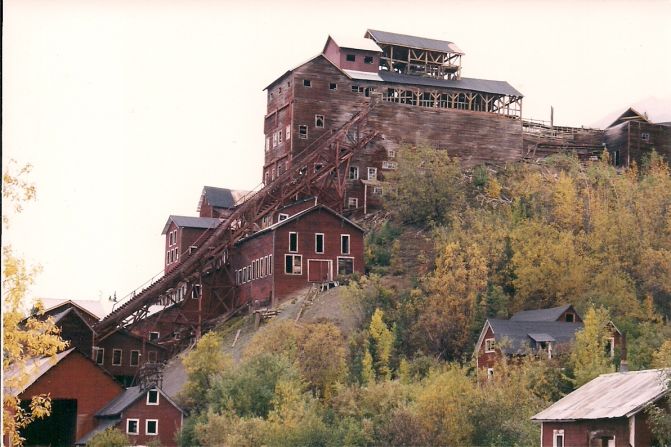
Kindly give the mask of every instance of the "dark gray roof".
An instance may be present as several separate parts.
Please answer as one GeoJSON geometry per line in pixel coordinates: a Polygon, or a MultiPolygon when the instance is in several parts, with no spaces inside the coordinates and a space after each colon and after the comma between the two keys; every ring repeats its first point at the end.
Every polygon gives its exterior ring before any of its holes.
{"type": "Polygon", "coordinates": [[[419,49],[451,53],[464,54],[453,42],[394,33],[376,30],[368,29],[367,32],[378,44],[388,44],[419,49]]]}
{"type": "Polygon", "coordinates": [[[511,317],[511,321],[557,321],[560,316],[567,310],[572,307],[569,303],[565,305],[552,308],[544,309],[522,311],[515,314],[511,317]]]}
{"type": "Polygon", "coordinates": [[[137,386],[128,388],[122,393],[95,414],[98,417],[110,417],[119,415],[128,407],[140,398],[146,395],[147,390],[143,390],[140,386],[137,386]]]}
{"type": "Polygon", "coordinates": [[[249,191],[235,190],[224,188],[205,186],[202,193],[202,197],[206,199],[211,206],[219,208],[234,208],[239,202],[241,197],[247,194],[249,191]]]}
{"type": "Polygon", "coordinates": [[[495,339],[499,342],[503,339],[507,339],[511,342],[509,346],[503,345],[500,346],[503,351],[508,354],[520,354],[524,353],[526,349],[531,348],[532,335],[547,338],[553,338],[556,343],[561,344],[572,342],[577,331],[583,328],[583,323],[571,323],[551,321],[517,321],[509,320],[489,319],[488,321],[495,335],[495,339]]]}
{"type": "Polygon", "coordinates": [[[171,222],[174,222],[177,227],[184,228],[199,228],[203,229],[216,228],[223,219],[206,217],[179,216],[171,215],[168,219],[161,234],[166,234],[171,222]]]}
{"type": "Polygon", "coordinates": [[[517,96],[522,97],[522,93],[517,90],[505,81],[501,81],[469,78],[462,78],[459,80],[449,80],[403,74],[391,71],[381,70],[376,73],[365,72],[345,69],[343,72],[352,79],[412,85],[418,85],[469,91],[475,91],[503,95],[517,96]]]}

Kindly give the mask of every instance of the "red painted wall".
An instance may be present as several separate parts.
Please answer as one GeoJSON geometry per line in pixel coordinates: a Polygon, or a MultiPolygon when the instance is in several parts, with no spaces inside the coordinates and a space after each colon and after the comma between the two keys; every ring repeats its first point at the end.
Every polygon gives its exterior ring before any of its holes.
{"type": "MultiPolygon", "coordinates": [[[[553,430],[564,430],[564,445],[572,447],[591,447],[589,441],[590,432],[601,430],[612,431],[615,435],[616,447],[629,447],[629,423],[627,418],[619,418],[615,419],[604,419],[561,423],[557,422],[546,422],[542,423],[542,447],[553,447],[553,430]]],[[[641,440],[647,439],[644,433],[649,431],[646,425],[637,422],[636,431],[641,430],[641,440]]],[[[648,443],[640,443],[637,441],[636,445],[639,446],[651,445],[648,443]]]]}
{"type": "Polygon", "coordinates": [[[139,419],[139,435],[128,435],[133,445],[146,445],[153,441],[159,440],[161,445],[165,447],[171,447],[176,446],[175,437],[176,433],[181,430],[182,420],[182,413],[175,407],[162,395],[159,396],[159,405],[146,405],[146,396],[138,400],[123,412],[120,424],[117,427],[125,433],[127,419],[139,419]],[[146,435],[146,419],[158,419],[158,435],[146,435]]]}
{"type": "Polygon", "coordinates": [[[492,368],[500,357],[500,351],[498,351],[487,353],[485,351],[485,340],[489,338],[495,338],[491,327],[488,327],[487,331],[477,355],[478,365],[479,368],[492,368]]]}
{"type": "Polygon", "coordinates": [[[158,363],[167,360],[167,354],[165,350],[152,344],[144,343],[142,338],[120,332],[116,332],[98,343],[98,347],[104,348],[104,363],[100,366],[115,376],[135,376],[140,366],[147,362],[149,358],[149,351],[156,351],[158,363]],[[139,366],[130,366],[130,358],[132,349],[141,351],[139,366]],[[122,349],[122,361],[120,366],[112,365],[114,349],[122,349]]]}
{"type": "Polygon", "coordinates": [[[77,399],[77,420],[76,437],[79,438],[93,429],[96,424],[94,417],[96,412],[121,393],[122,389],[121,385],[81,353],[75,350],[55,365],[18,397],[22,399],[30,399],[33,395],[50,394],[52,399],[77,399]]]}

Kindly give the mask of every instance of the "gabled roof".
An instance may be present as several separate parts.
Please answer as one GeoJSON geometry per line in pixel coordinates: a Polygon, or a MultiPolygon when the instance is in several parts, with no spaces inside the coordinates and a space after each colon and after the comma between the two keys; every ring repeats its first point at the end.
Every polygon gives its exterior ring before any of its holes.
{"type": "Polygon", "coordinates": [[[360,50],[378,52],[382,52],[382,50],[373,40],[366,38],[349,37],[328,35],[329,36],[324,47],[324,51],[328,43],[331,39],[338,47],[343,48],[360,50]]]}
{"type": "Polygon", "coordinates": [[[394,33],[376,30],[368,29],[366,35],[369,35],[373,40],[379,44],[387,44],[425,50],[436,51],[447,53],[464,54],[453,42],[394,33]]]}
{"type": "Polygon", "coordinates": [[[208,186],[204,186],[199,202],[197,211],[200,211],[204,200],[206,200],[208,204],[216,208],[224,208],[231,209],[242,203],[243,199],[249,194],[249,191],[243,190],[237,190],[208,186]]]}
{"type": "Polygon", "coordinates": [[[351,70],[342,70],[347,76],[353,79],[394,83],[402,84],[449,88],[461,90],[478,91],[488,93],[523,97],[522,93],[517,90],[505,81],[490,80],[471,78],[463,78],[456,80],[441,79],[404,74],[383,70],[373,73],[351,70]]]}
{"type": "MultiPolygon", "coordinates": [[[[572,307],[572,305],[568,304],[566,305],[545,309],[521,311],[513,315],[510,320],[515,321],[557,321],[561,315],[572,307]]],[[[575,310],[572,311],[577,314],[575,310]]]]}
{"type": "Polygon", "coordinates": [[[90,300],[72,300],[66,299],[42,298],[41,301],[45,308],[44,313],[50,313],[60,307],[68,306],[77,308],[81,312],[85,313],[94,319],[98,320],[106,314],[102,304],[100,301],[90,300]]]}
{"type": "Polygon", "coordinates": [[[631,107],[626,110],[614,121],[610,124],[607,128],[613,127],[619,124],[630,121],[640,121],[650,123],[650,122],[646,115],[642,114],[637,111],[632,107],[631,107]]]}
{"type": "Polygon", "coordinates": [[[554,341],[559,344],[568,343],[573,340],[577,331],[583,328],[583,323],[571,323],[552,321],[520,321],[493,319],[488,319],[482,333],[486,333],[487,324],[491,327],[496,339],[499,343],[504,339],[509,341],[509,345],[503,344],[498,344],[502,351],[507,354],[524,354],[526,350],[532,348],[531,341],[554,341]],[[538,336],[538,340],[533,339],[538,336]]]}
{"type": "Polygon", "coordinates": [[[639,412],[649,404],[654,402],[668,392],[668,382],[670,370],[655,369],[641,371],[606,374],[599,376],[532,417],[536,421],[564,421],[587,420],[628,417],[639,412]]]}
{"type": "MultiPolygon", "coordinates": [[[[140,399],[146,396],[149,389],[143,389],[139,386],[134,386],[127,389],[121,394],[96,413],[96,417],[104,418],[120,416],[122,412],[132,405],[140,399]]],[[[151,388],[157,390],[159,394],[181,412],[184,411],[159,388],[151,388]]]]}
{"type": "Polygon", "coordinates": [[[50,315],[53,319],[55,324],[57,324],[67,316],[71,314],[76,315],[76,317],[80,319],[91,331],[95,333],[94,329],[92,327],[81,314],[77,308],[73,307],[70,307],[65,310],[59,313],[50,315]]]}
{"type": "Polygon", "coordinates": [[[186,228],[209,229],[216,228],[223,219],[218,218],[204,217],[184,216],[170,215],[163,229],[161,234],[166,234],[171,223],[175,223],[176,226],[180,228],[186,228]]]}
{"type": "Polygon", "coordinates": [[[287,218],[261,230],[237,242],[236,245],[242,244],[248,240],[258,236],[275,230],[280,227],[288,224],[318,210],[323,210],[333,215],[344,222],[354,227],[364,233],[365,229],[328,207],[322,204],[319,204],[297,213],[287,218]]]}

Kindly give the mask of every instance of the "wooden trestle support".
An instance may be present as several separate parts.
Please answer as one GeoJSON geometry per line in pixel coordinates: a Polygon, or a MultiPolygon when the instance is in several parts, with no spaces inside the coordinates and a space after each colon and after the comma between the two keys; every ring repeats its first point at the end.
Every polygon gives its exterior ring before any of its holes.
{"type": "Polygon", "coordinates": [[[253,193],[226,219],[215,230],[193,253],[185,254],[178,266],[134,296],[95,325],[96,340],[101,340],[123,327],[129,329],[149,317],[151,306],[162,306],[161,310],[151,314],[154,324],[158,324],[164,311],[168,309],[177,313],[189,296],[199,298],[198,315],[196,321],[183,314],[178,315],[180,322],[190,326],[191,333],[198,339],[204,330],[229,318],[247,303],[237,303],[235,282],[229,254],[235,243],[261,229],[259,224],[264,216],[268,216],[296,197],[316,196],[318,201],[342,213],[347,175],[351,158],[378,135],[367,127],[367,118],[375,103],[371,103],[363,110],[355,113],[350,120],[338,129],[323,135],[300,153],[293,156],[289,169],[257,192],[253,193]],[[204,293],[212,294],[208,302],[217,302],[224,311],[208,322],[201,317],[208,314],[202,307],[204,293]],[[212,272],[223,270],[229,281],[217,282],[212,272]],[[182,293],[174,293],[179,289],[182,293]]]}

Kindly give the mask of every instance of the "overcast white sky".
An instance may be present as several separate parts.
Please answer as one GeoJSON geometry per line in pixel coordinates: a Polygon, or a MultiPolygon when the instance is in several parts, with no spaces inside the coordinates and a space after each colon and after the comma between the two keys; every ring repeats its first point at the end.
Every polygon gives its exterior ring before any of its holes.
{"type": "Polygon", "coordinates": [[[202,185],[249,189],[261,180],[265,102],[263,88],[283,72],[321,51],[328,34],[362,36],[367,27],[453,41],[464,51],[463,76],[507,81],[524,94],[524,118],[549,119],[550,104],[555,107],[555,123],[570,125],[590,125],[613,112],[654,96],[668,105],[671,97],[671,26],[671,1],[465,1],[235,1],[186,1],[5,0],[4,6],[3,91],[3,162],[10,158],[33,164],[38,197],[3,235],[3,244],[8,242],[29,261],[45,268],[32,289],[34,296],[93,300],[116,293],[121,297],[162,269],[163,243],[160,233],[168,214],[194,215],[202,185]]]}

